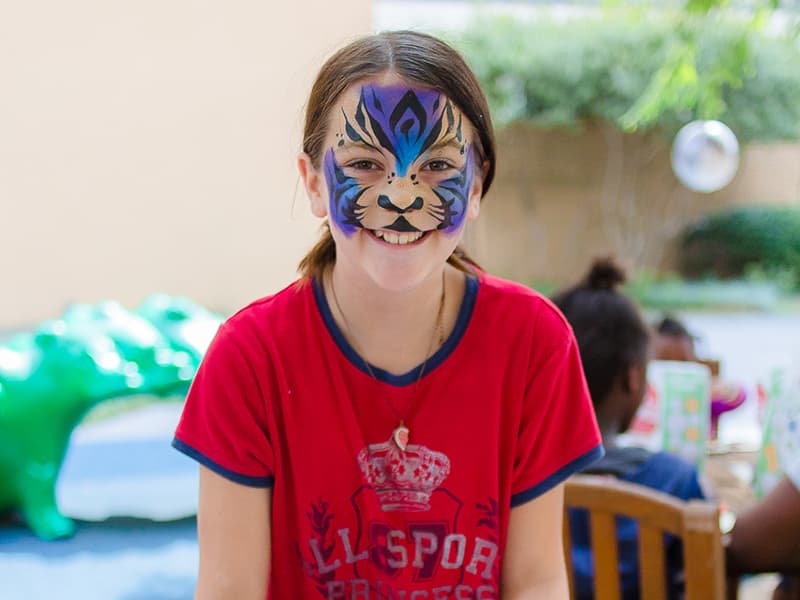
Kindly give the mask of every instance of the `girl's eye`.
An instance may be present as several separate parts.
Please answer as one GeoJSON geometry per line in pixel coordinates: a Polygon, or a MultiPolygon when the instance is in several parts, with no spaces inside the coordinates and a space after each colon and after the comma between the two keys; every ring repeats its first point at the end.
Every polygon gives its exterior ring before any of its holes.
{"type": "Polygon", "coordinates": [[[362,171],[379,169],[381,168],[377,163],[371,160],[361,159],[363,160],[358,160],[348,163],[346,167],[362,171]]]}
{"type": "Polygon", "coordinates": [[[436,171],[443,171],[454,167],[448,161],[440,159],[436,159],[431,161],[430,161],[423,167],[425,170],[436,171]]]}

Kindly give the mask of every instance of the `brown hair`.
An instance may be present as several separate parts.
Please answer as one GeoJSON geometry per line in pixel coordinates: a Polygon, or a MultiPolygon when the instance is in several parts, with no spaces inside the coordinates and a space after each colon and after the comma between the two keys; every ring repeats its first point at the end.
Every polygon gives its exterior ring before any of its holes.
{"type": "MultiPolygon", "coordinates": [[[[306,110],[303,144],[303,151],[308,154],[315,167],[319,168],[322,158],[330,113],[339,97],[350,85],[362,79],[376,76],[391,70],[403,79],[435,89],[446,95],[467,117],[475,129],[478,139],[473,141],[478,165],[489,164],[483,176],[482,197],[489,190],[495,173],[495,140],[487,101],[475,76],[458,53],[443,41],[426,34],[409,31],[391,31],[369,36],[356,40],[338,51],[323,64],[312,88],[306,110]]],[[[324,269],[335,261],[336,251],[328,223],[324,223],[320,240],[299,263],[298,269],[302,276],[321,275],[324,269]]],[[[478,266],[459,245],[447,261],[461,270],[469,270],[468,265],[478,266]]]]}

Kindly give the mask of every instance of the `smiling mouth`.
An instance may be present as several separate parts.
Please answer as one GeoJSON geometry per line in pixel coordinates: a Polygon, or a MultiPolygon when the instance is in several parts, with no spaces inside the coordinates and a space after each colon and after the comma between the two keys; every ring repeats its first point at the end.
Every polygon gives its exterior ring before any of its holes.
{"type": "Polygon", "coordinates": [[[419,231],[407,233],[400,233],[383,230],[368,230],[377,238],[392,245],[407,245],[416,242],[425,236],[428,232],[419,231]]]}
{"type": "Polygon", "coordinates": [[[399,216],[396,220],[389,225],[378,230],[368,230],[377,238],[392,245],[408,245],[418,241],[425,236],[429,232],[421,230],[414,226],[403,216],[399,216]]]}

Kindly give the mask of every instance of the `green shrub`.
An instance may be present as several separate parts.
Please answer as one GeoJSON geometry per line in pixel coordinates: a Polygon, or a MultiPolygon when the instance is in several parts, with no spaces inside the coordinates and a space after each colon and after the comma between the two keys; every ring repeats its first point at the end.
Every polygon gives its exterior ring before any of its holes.
{"type": "Polygon", "coordinates": [[[629,283],[625,291],[645,309],[657,311],[695,310],[732,311],[753,310],[768,311],[776,309],[782,296],[779,286],[769,281],[732,280],[722,281],[711,279],[695,281],[686,281],[674,278],[669,278],[644,282],[635,280],[629,283]]]}
{"type": "MultiPolygon", "coordinates": [[[[772,311],[780,308],[782,303],[793,297],[772,277],[763,278],[756,273],[750,274],[744,279],[724,280],[709,278],[688,281],[673,272],[659,273],[653,270],[639,269],[623,288],[623,292],[646,311],[664,312],[686,310],[719,311],[772,311]]],[[[550,282],[539,282],[530,286],[549,297],[555,296],[559,291],[568,288],[568,284],[557,285],[550,282]]]]}
{"type": "Polygon", "coordinates": [[[683,73],[690,85],[673,85],[674,96],[659,97],[647,128],[671,133],[693,118],[719,118],[728,124],[742,141],[800,139],[800,49],[796,40],[765,36],[741,21],[714,19],[692,21],[690,34],[684,23],[666,14],[637,15],[636,20],[611,13],[559,21],[540,19],[526,21],[507,18],[482,18],[453,40],[481,81],[498,124],[524,120],[542,126],[578,127],[586,120],[601,119],[624,129],[631,110],[641,102],[655,73],[666,62],[678,62],[688,34],[697,72],[683,73]]]}
{"type": "Polygon", "coordinates": [[[679,266],[682,273],[690,278],[713,274],[721,277],[756,276],[761,279],[772,277],[784,284],[796,287],[800,282],[800,207],[786,206],[748,206],[734,208],[704,218],[698,222],[687,227],[682,234],[679,252],[679,266]]]}

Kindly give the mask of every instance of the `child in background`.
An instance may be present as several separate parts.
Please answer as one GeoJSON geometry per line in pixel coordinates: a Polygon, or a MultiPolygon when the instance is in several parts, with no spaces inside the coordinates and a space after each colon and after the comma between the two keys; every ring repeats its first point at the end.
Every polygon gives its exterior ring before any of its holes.
{"type": "Polygon", "coordinates": [[[473,598],[516,599],[566,600],[568,591],[562,547],[563,480],[603,455],[599,434],[571,328],[550,302],[528,288],[482,273],[459,247],[467,220],[476,219],[495,172],[495,144],[487,102],[473,73],[454,50],[434,37],[412,32],[387,32],[355,41],[333,55],[321,69],[308,100],[303,148],[297,163],[315,216],[328,219],[320,240],[300,264],[301,279],[241,310],[223,325],[207,353],[188,396],[173,445],[201,462],[199,513],[200,571],[196,599],[473,598]]]}
{"type": "Polygon", "coordinates": [[[712,369],[710,439],[717,439],[719,419],[723,413],[736,409],[743,404],[747,396],[745,388],[740,385],[734,384],[720,380],[718,371],[720,366],[714,361],[708,361],[698,358],[695,351],[694,338],[680,321],[670,316],[665,316],[654,328],[656,333],[654,341],[653,359],[661,360],[699,362],[707,365],[712,369]]]}
{"type": "MultiPolygon", "coordinates": [[[[635,304],[616,289],[625,281],[625,272],[611,258],[594,261],[584,281],[555,296],[554,301],[571,324],[577,340],[586,377],[602,434],[606,456],[583,472],[594,474],[604,474],[659,490],[684,500],[704,498],[696,469],[683,459],[665,452],[652,453],[642,448],[617,446],[617,436],[629,428],[647,388],[646,371],[650,350],[650,333],[635,304]]],[[[580,599],[592,599],[592,563],[586,511],[572,510],[570,516],[576,597],[580,599]]],[[[629,519],[617,518],[618,547],[623,600],[639,598],[637,533],[635,523],[629,519]]],[[[680,542],[672,539],[667,547],[669,598],[679,595],[682,564],[680,542]]]]}
{"type": "Polygon", "coordinates": [[[695,353],[694,338],[683,324],[674,317],[666,315],[654,326],[655,335],[653,341],[653,359],[658,360],[683,361],[696,361],[697,357],[695,353]]]}
{"type": "Polygon", "coordinates": [[[726,540],[726,567],[729,575],[735,578],[743,574],[777,572],[786,574],[772,596],[773,600],[800,600],[800,456],[788,466],[784,475],[762,500],[739,515],[732,530],[726,540]]]}

